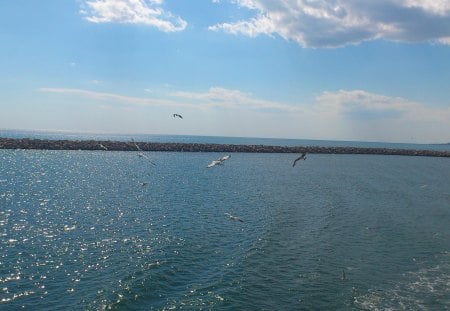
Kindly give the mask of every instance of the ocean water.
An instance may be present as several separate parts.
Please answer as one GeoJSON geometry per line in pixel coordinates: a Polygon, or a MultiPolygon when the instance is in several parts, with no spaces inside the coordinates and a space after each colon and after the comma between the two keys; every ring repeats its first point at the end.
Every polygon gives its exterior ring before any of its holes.
{"type": "Polygon", "coordinates": [[[152,152],[145,153],[157,166],[133,152],[0,150],[0,310],[7,310],[270,310],[450,310],[450,159],[443,158],[367,155],[308,155],[307,160],[291,167],[296,155],[234,153],[224,165],[206,169],[207,163],[225,154],[152,152]],[[243,222],[231,219],[227,214],[239,217],[243,222]]]}

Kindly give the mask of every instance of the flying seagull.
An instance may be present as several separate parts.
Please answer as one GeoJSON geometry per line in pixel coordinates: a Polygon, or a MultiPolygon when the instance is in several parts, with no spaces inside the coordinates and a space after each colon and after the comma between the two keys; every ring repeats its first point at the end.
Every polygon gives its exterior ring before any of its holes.
{"type": "Polygon", "coordinates": [[[138,155],[140,158],[144,158],[148,160],[152,165],[156,166],[156,164],[150,160],[150,158],[146,156],[143,152],[139,152],[138,155]]]}
{"type": "Polygon", "coordinates": [[[109,149],[102,144],[99,144],[99,145],[103,150],[107,150],[109,149]]]}
{"type": "Polygon", "coordinates": [[[228,213],[225,213],[226,217],[227,216],[232,220],[238,221],[240,222],[244,222],[242,219],[236,216],[234,216],[228,213]]]}
{"type": "Polygon", "coordinates": [[[176,117],[180,117],[178,118],[183,119],[183,117],[179,114],[174,113],[173,115],[174,119],[176,117]]]}
{"type": "Polygon", "coordinates": [[[156,166],[156,164],[150,160],[151,159],[147,157],[142,151],[143,151],[134,140],[133,138],[132,141],[132,142],[137,149],[139,151],[141,151],[137,153],[138,157],[147,159],[152,165],[156,166]]]}
{"type": "Polygon", "coordinates": [[[134,140],[133,138],[132,141],[132,142],[137,149],[138,151],[142,151],[142,150],[134,140]]]}
{"type": "Polygon", "coordinates": [[[306,153],[302,153],[302,155],[296,159],[295,159],[293,163],[293,167],[295,166],[297,161],[302,160],[306,160],[306,153]]]}
{"type": "Polygon", "coordinates": [[[224,161],[229,159],[231,156],[232,155],[227,155],[223,157],[218,160],[219,161],[224,162],[224,161]]]}
{"type": "Polygon", "coordinates": [[[343,268],[341,278],[342,280],[346,280],[346,274],[343,268]]]}
{"type": "Polygon", "coordinates": [[[211,168],[217,165],[223,165],[223,162],[227,160],[231,157],[231,155],[227,155],[217,160],[213,160],[207,167],[207,168],[211,168]]]}
{"type": "Polygon", "coordinates": [[[207,165],[207,168],[211,168],[217,165],[222,165],[222,161],[217,160],[213,160],[210,164],[207,165]]]}

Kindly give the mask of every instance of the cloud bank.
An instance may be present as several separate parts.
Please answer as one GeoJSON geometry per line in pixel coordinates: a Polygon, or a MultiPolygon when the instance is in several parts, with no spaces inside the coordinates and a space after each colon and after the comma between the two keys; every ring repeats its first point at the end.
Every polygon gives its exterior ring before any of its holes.
{"type": "Polygon", "coordinates": [[[311,111],[311,117],[316,119],[322,127],[332,129],[325,134],[329,137],[334,134],[341,136],[336,139],[346,139],[407,142],[411,141],[427,143],[434,142],[446,142],[450,141],[450,135],[446,134],[450,129],[450,107],[433,107],[398,97],[391,97],[362,90],[341,90],[334,92],[324,92],[316,98],[311,111]]]}
{"type": "MultiPolygon", "coordinates": [[[[212,0],[213,4],[228,1],[253,13],[250,18],[236,21],[226,21],[212,25],[208,28],[213,31],[221,31],[232,34],[253,37],[260,35],[279,36],[287,40],[295,42],[304,47],[339,47],[351,44],[358,44],[364,41],[380,39],[403,42],[435,42],[450,45],[450,0],[380,0],[372,1],[348,0],[212,0]]],[[[164,0],[84,0],[82,13],[87,21],[94,23],[108,23],[141,24],[152,26],[163,32],[173,32],[185,30],[188,22],[164,9],[164,0]]]]}
{"type": "Polygon", "coordinates": [[[170,94],[182,101],[197,101],[198,107],[207,108],[207,107],[211,108],[238,109],[260,110],[271,111],[276,111],[293,112],[301,110],[298,106],[290,105],[273,101],[270,101],[256,98],[250,94],[245,93],[238,90],[234,90],[218,87],[212,87],[206,92],[186,92],[180,91],[170,94]]]}
{"type": "Polygon", "coordinates": [[[42,88],[38,90],[45,93],[55,93],[69,97],[84,98],[102,106],[117,105],[124,107],[176,107],[193,115],[202,115],[202,119],[193,121],[197,134],[212,133],[212,129],[202,128],[202,123],[215,128],[231,129],[235,132],[214,133],[218,135],[257,136],[326,139],[395,141],[446,142],[450,140],[450,107],[431,107],[400,97],[392,97],[360,90],[343,90],[321,93],[312,102],[306,103],[289,104],[261,99],[241,91],[217,87],[213,87],[204,92],[193,92],[179,91],[167,94],[165,98],[137,97],[79,89],[57,88],[42,88]],[[214,125],[209,124],[207,118],[214,118],[214,125]]]}
{"type": "Polygon", "coordinates": [[[185,30],[187,22],[180,17],[172,15],[172,13],[165,11],[162,6],[164,0],[90,0],[85,2],[85,8],[81,12],[86,15],[85,19],[93,23],[112,23],[135,24],[142,24],[152,26],[163,32],[173,32],[185,30]]]}
{"type": "Polygon", "coordinates": [[[227,33],[252,37],[260,35],[277,35],[287,40],[291,40],[304,47],[338,47],[378,39],[406,42],[439,42],[445,44],[450,44],[450,0],[380,0],[372,1],[348,0],[228,0],[239,6],[248,9],[254,13],[253,17],[243,20],[220,23],[210,26],[209,29],[215,31],[223,31],[227,33]]]}
{"type": "Polygon", "coordinates": [[[61,94],[67,96],[73,96],[82,97],[93,100],[98,101],[102,101],[116,104],[127,105],[154,106],[190,106],[182,103],[178,103],[174,101],[167,100],[155,98],[147,98],[128,96],[112,93],[99,92],[95,91],[81,89],[63,88],[41,88],[37,90],[45,93],[50,93],[61,94]]]}

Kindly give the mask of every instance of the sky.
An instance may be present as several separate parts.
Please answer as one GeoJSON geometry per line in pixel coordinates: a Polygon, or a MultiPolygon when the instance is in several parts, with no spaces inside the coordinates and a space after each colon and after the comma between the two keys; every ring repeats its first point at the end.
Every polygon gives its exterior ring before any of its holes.
{"type": "Polygon", "coordinates": [[[95,133],[193,135],[372,141],[416,143],[450,143],[450,0],[124,0],[0,0],[0,129],[46,130],[95,133]],[[172,117],[173,113],[181,114],[183,119],[172,117]]]}

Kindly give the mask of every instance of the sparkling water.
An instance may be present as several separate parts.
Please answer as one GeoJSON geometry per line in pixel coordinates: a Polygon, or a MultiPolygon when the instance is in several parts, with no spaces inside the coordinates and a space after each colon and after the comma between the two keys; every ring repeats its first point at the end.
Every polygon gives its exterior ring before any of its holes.
{"type": "Polygon", "coordinates": [[[307,160],[292,164],[297,154],[234,154],[222,164],[208,170],[207,164],[225,154],[152,152],[144,153],[156,166],[135,152],[0,150],[0,310],[59,310],[161,310],[166,309],[275,310],[448,310],[450,305],[450,159],[444,158],[367,155],[307,155],[307,160]],[[232,219],[229,215],[239,217],[243,222],[232,219]]]}

